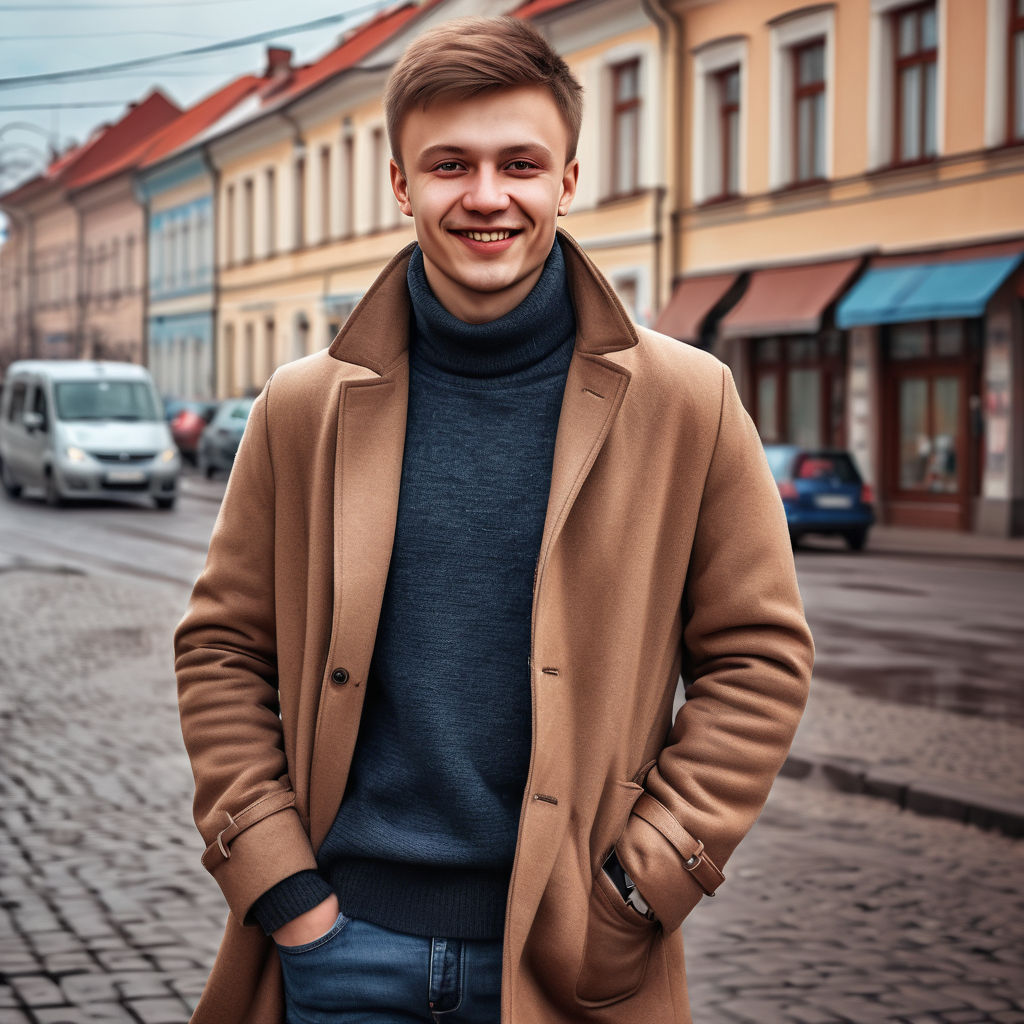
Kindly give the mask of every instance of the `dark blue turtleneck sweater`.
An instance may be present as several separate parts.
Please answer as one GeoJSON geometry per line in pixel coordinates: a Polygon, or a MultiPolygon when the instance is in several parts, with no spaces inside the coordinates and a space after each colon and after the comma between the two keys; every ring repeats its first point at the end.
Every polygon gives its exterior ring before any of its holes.
{"type": "Polygon", "coordinates": [[[538,283],[519,307],[494,322],[471,326],[443,309],[428,286],[420,250],[415,250],[407,272],[413,312],[408,416],[395,539],[361,724],[347,789],[338,816],[318,855],[319,870],[287,878],[257,902],[253,913],[268,932],[324,899],[333,887],[345,914],[405,933],[456,938],[500,938],[531,746],[530,634],[533,580],[549,493],[555,435],[576,328],[561,251],[556,241],[538,283]]]}

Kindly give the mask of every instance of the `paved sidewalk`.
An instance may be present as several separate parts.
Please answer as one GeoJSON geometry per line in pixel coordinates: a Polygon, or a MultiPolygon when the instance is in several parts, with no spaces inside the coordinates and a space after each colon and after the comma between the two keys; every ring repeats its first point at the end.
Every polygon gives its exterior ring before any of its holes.
{"type": "Polygon", "coordinates": [[[788,777],[817,779],[845,792],[860,793],[883,798],[914,811],[993,828],[1012,836],[1024,836],[1024,728],[999,719],[957,714],[934,708],[910,706],[858,694],[842,686],[815,678],[806,711],[784,771],[788,777]]]}
{"type": "Polygon", "coordinates": [[[920,557],[981,559],[999,561],[1024,562],[1024,538],[1002,538],[955,531],[883,525],[876,525],[870,530],[867,551],[920,557]]]}

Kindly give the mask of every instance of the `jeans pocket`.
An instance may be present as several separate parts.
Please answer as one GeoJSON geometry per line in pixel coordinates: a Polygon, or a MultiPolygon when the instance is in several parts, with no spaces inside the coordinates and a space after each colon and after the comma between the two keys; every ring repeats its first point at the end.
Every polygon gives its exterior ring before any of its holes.
{"type": "Polygon", "coordinates": [[[294,957],[311,952],[320,948],[339,935],[350,921],[344,914],[339,912],[337,919],[328,931],[319,937],[309,942],[294,946],[289,946],[277,944],[278,951],[285,957],[294,957]]]}

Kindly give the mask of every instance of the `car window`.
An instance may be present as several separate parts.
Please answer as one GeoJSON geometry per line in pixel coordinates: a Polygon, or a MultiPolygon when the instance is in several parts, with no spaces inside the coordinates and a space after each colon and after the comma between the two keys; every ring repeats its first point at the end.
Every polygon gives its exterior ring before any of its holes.
{"type": "Polygon", "coordinates": [[[13,384],[11,400],[8,416],[9,422],[16,422],[21,420],[24,411],[27,386],[24,381],[18,381],[13,384]]]}
{"type": "Polygon", "coordinates": [[[789,464],[792,454],[792,449],[775,446],[770,446],[765,448],[765,452],[772,474],[776,481],[782,480],[786,478],[789,464]]]}
{"type": "Polygon", "coordinates": [[[42,420],[41,425],[39,429],[43,432],[48,431],[49,422],[47,412],[47,404],[45,391],[41,385],[37,385],[34,391],[32,406],[33,411],[39,414],[42,420]]]}
{"type": "Polygon", "coordinates": [[[838,480],[843,483],[858,483],[860,478],[849,456],[838,454],[806,454],[799,458],[795,466],[794,477],[798,479],[809,480],[821,479],[826,480],[838,480]]]}
{"type": "Polygon", "coordinates": [[[252,402],[243,402],[235,405],[232,409],[229,418],[247,420],[252,406],[252,402]]]}
{"type": "Polygon", "coordinates": [[[57,383],[55,387],[55,402],[57,415],[60,420],[98,420],[153,421],[160,419],[152,391],[145,381],[126,381],[96,380],[92,381],[69,381],[57,383]]]}

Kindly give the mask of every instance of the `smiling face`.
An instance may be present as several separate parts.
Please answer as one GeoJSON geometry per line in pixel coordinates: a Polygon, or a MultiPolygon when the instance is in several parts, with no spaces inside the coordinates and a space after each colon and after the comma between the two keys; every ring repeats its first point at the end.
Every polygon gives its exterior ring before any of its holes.
{"type": "Polygon", "coordinates": [[[544,87],[530,86],[489,92],[471,98],[434,102],[405,116],[399,136],[403,169],[391,161],[391,182],[402,212],[413,218],[428,281],[436,297],[449,312],[465,322],[481,323],[496,319],[518,306],[536,284],[553,244],[557,217],[566,213],[577,189],[578,161],[567,161],[568,129],[550,92],[544,87]]]}

